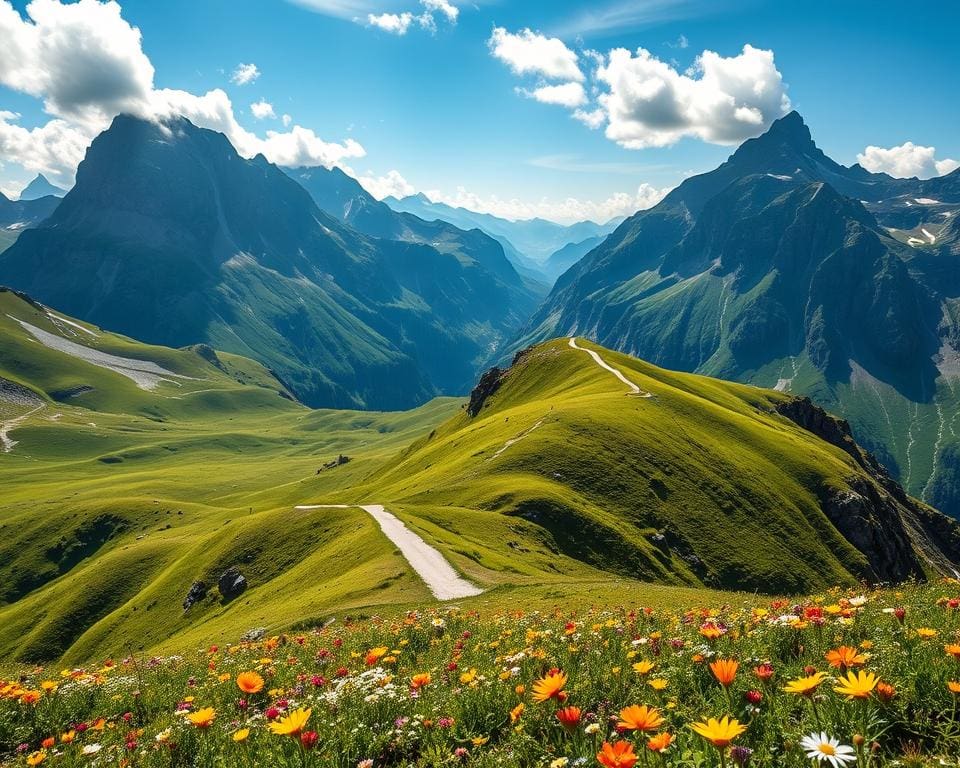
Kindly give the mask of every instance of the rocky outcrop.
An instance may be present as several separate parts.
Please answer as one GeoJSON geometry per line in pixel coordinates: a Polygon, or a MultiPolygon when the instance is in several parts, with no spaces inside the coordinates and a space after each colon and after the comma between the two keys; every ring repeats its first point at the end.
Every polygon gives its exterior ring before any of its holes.
{"type": "Polygon", "coordinates": [[[484,372],[475,388],[471,391],[470,399],[465,409],[470,417],[474,417],[478,415],[486,402],[498,389],[511,370],[527,356],[532,347],[528,347],[516,352],[509,368],[505,369],[495,366],[484,372]]]}
{"type": "Polygon", "coordinates": [[[867,558],[871,572],[862,575],[872,581],[900,582],[913,578],[922,579],[931,569],[954,576],[960,563],[960,524],[909,496],[873,455],[859,446],[853,438],[848,422],[831,415],[806,397],[795,397],[776,404],[775,411],[799,426],[847,453],[870,477],[852,476],[846,479],[846,489],[824,488],[821,494],[821,507],[836,529],[867,558]]]}
{"type": "Polygon", "coordinates": [[[496,366],[494,366],[482,374],[481,378],[475,388],[471,391],[470,398],[466,408],[467,413],[472,417],[477,416],[488,398],[494,394],[501,384],[504,375],[506,371],[496,366]]]}
{"type": "Polygon", "coordinates": [[[182,604],[185,612],[187,611],[195,604],[206,597],[208,590],[206,583],[200,580],[193,582],[182,604]]]}
{"type": "Polygon", "coordinates": [[[226,602],[237,597],[245,591],[248,585],[246,579],[236,566],[230,566],[220,577],[218,581],[218,589],[222,597],[226,602]]]}

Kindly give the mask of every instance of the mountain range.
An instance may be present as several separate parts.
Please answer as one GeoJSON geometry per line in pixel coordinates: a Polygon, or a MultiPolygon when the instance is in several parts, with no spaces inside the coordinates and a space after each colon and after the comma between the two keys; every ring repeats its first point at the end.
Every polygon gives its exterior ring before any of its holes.
{"type": "Polygon", "coordinates": [[[558,279],[551,293],[513,345],[517,348],[556,336],[577,334],[660,365],[805,394],[850,420],[855,437],[882,460],[912,493],[955,515],[960,515],[960,422],[960,248],[960,170],[932,180],[901,179],[835,163],[816,146],[800,115],[794,112],[776,121],[764,135],[746,142],[717,170],[687,179],[654,208],[633,215],[558,279]]]}
{"type": "Polygon", "coordinates": [[[614,230],[623,219],[616,218],[602,224],[584,220],[567,226],[539,218],[525,219],[513,221],[492,215],[433,201],[422,192],[399,199],[390,195],[382,201],[395,210],[414,214],[424,219],[446,221],[465,229],[478,228],[496,239],[502,244],[507,255],[520,270],[528,270],[547,278],[551,283],[558,273],[555,266],[546,267],[554,253],[573,243],[580,243],[589,238],[602,238],[614,230]]]}
{"type": "Polygon", "coordinates": [[[47,218],[58,205],[59,199],[53,196],[47,196],[32,200],[11,200],[0,192],[0,253],[14,243],[23,231],[38,224],[47,218]]]}
{"type": "Polygon", "coordinates": [[[49,218],[26,232],[0,258],[0,280],[72,315],[151,343],[179,346],[201,343],[254,358],[270,367],[306,405],[332,407],[403,408],[422,403],[438,392],[461,393],[467,391],[480,365],[517,331],[538,300],[505,258],[497,244],[480,233],[463,233],[447,225],[422,225],[420,238],[387,239],[365,235],[319,208],[304,187],[262,157],[242,159],[224,136],[179,118],[162,124],[121,115],[93,142],[79,168],[76,183],[49,218]]]}

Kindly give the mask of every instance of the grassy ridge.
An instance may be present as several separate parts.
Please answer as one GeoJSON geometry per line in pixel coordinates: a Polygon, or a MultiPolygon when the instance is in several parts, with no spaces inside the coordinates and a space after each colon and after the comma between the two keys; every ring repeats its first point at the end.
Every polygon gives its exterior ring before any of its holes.
{"type": "Polygon", "coordinates": [[[475,418],[456,399],[439,399],[409,413],[311,411],[282,396],[283,386],[255,362],[202,349],[173,350],[145,345],[94,329],[96,338],[10,293],[0,293],[0,338],[6,351],[0,376],[32,391],[44,405],[10,433],[18,444],[0,459],[0,658],[83,660],[97,655],[230,641],[254,626],[274,631],[344,613],[395,612],[430,600],[429,592],[367,514],[356,508],[294,511],[299,503],[383,503],[486,593],[463,604],[487,607],[550,600],[622,601],[641,593],[648,600],[695,602],[708,586],[791,593],[835,583],[851,584],[867,569],[866,557],[843,537],[821,511],[820,496],[859,472],[849,456],[771,412],[787,395],[670,371],[595,347],[653,398],[628,397],[623,383],[561,339],[529,352],[475,418]],[[183,377],[146,391],[122,375],[42,345],[9,315],[79,343],[122,357],[152,361],[183,377]],[[221,572],[238,566],[250,583],[246,592],[229,602],[214,588],[221,572]],[[185,612],[180,604],[197,579],[212,587],[205,598],[185,612]],[[341,467],[318,469],[341,453],[352,459],[341,467]]]}
{"type": "MultiPolygon", "coordinates": [[[[427,531],[439,508],[475,510],[470,515],[452,511],[449,547],[464,539],[489,552],[490,571],[499,556],[516,568],[548,551],[626,575],[671,583],[797,591],[851,580],[865,568],[863,555],[841,536],[821,512],[820,496],[826,489],[843,487],[858,471],[849,456],[770,411],[785,395],[692,375],[673,373],[600,348],[604,357],[654,398],[627,397],[624,385],[562,339],[536,348],[518,367],[475,419],[463,413],[406,451],[362,492],[396,503],[414,526],[427,531]],[[529,539],[540,542],[529,554],[515,549],[529,539]],[[497,531],[506,519],[512,527],[501,535],[488,535],[487,525],[497,531]],[[515,532],[515,547],[509,545],[509,532],[515,532]]],[[[461,558],[457,564],[469,573],[472,566],[461,558]]]]}

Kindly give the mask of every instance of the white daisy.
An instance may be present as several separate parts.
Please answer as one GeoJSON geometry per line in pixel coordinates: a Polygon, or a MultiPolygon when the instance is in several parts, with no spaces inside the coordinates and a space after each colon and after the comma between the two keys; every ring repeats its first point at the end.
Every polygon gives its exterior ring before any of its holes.
{"type": "Polygon", "coordinates": [[[809,758],[821,762],[827,762],[834,768],[844,768],[847,764],[856,760],[855,750],[851,746],[840,744],[839,740],[828,736],[825,732],[810,734],[802,738],[801,745],[809,758]]]}

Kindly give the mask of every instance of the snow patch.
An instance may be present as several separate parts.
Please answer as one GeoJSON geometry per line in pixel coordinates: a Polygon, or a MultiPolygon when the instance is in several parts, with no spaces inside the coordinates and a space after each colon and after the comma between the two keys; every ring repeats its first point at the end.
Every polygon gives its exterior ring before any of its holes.
{"type": "Polygon", "coordinates": [[[111,370],[132,380],[143,390],[154,390],[162,380],[181,386],[175,379],[192,379],[192,377],[177,374],[162,367],[153,362],[121,357],[90,348],[45,331],[8,314],[38,341],[45,346],[83,360],[93,365],[111,370]]]}

